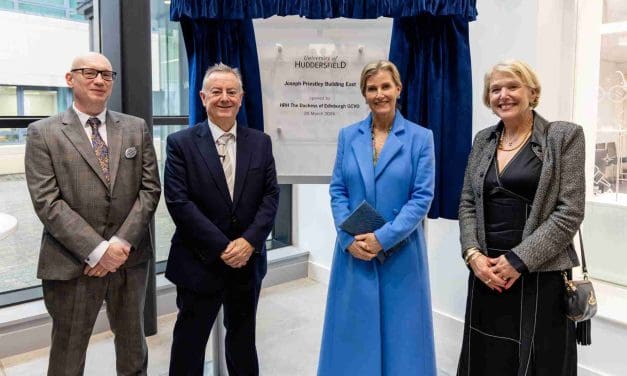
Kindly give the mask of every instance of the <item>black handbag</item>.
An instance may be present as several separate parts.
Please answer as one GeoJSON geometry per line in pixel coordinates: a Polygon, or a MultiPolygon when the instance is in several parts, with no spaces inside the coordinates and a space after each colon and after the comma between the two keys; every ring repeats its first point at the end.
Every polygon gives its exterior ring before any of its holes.
{"type": "Polygon", "coordinates": [[[566,290],[565,294],[566,314],[568,318],[577,323],[576,335],[577,341],[580,345],[591,345],[591,326],[590,319],[597,313],[597,300],[592,283],[589,279],[587,269],[581,231],[580,229],[578,235],[579,237],[583,280],[575,280],[569,279],[566,271],[562,272],[564,278],[566,290]]]}

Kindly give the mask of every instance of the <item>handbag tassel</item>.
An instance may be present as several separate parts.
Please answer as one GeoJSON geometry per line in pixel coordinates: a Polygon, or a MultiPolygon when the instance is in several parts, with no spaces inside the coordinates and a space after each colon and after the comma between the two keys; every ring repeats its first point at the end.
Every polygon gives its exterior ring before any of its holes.
{"type": "Polygon", "coordinates": [[[586,346],[591,345],[591,320],[587,320],[576,323],[576,340],[579,345],[586,346]]]}

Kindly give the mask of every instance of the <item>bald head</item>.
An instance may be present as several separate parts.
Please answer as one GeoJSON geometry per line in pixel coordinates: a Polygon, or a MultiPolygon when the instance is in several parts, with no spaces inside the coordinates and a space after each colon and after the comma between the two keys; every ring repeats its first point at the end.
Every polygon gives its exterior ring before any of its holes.
{"type": "Polygon", "coordinates": [[[65,76],[67,84],[73,91],[74,104],[78,110],[89,115],[95,116],[105,110],[107,102],[111,94],[113,85],[112,66],[110,62],[104,55],[94,52],[90,52],[74,58],[70,71],[65,76]],[[107,79],[103,78],[104,73],[107,79]]]}
{"type": "Polygon", "coordinates": [[[106,70],[112,70],[112,66],[109,60],[103,55],[97,52],[89,52],[82,55],[76,57],[72,60],[71,70],[87,67],[85,66],[91,67],[91,63],[103,67],[99,69],[106,70]]]}

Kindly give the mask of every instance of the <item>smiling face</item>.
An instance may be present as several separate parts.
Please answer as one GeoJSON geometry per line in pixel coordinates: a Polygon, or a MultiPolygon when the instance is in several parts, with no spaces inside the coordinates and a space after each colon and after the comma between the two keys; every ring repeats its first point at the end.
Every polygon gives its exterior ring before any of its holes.
{"type": "Polygon", "coordinates": [[[225,131],[228,131],[234,124],[243,99],[243,92],[238,79],[233,73],[227,72],[221,72],[217,71],[210,74],[200,95],[203,105],[211,122],[215,124],[225,131]]]}
{"type": "MultiPolygon", "coordinates": [[[[84,77],[80,71],[67,72],[65,76],[68,87],[73,89],[74,102],[78,110],[89,115],[96,115],[104,111],[107,101],[112,93],[113,81],[105,81],[99,73],[95,78],[89,79],[84,77]]],[[[101,71],[112,71],[112,66],[108,59],[104,56],[98,53],[91,53],[78,57],[73,61],[71,69],[90,68],[101,71]]]]}
{"type": "Polygon", "coordinates": [[[490,107],[495,114],[505,122],[516,121],[522,121],[532,108],[531,104],[536,100],[536,94],[535,90],[523,84],[519,78],[509,73],[496,71],[492,74],[489,85],[488,92],[488,96],[490,107]]]}
{"type": "Polygon", "coordinates": [[[387,70],[380,70],[367,79],[364,92],[366,102],[374,116],[389,116],[394,114],[396,109],[396,102],[402,88],[394,82],[391,72],[387,70]]]}

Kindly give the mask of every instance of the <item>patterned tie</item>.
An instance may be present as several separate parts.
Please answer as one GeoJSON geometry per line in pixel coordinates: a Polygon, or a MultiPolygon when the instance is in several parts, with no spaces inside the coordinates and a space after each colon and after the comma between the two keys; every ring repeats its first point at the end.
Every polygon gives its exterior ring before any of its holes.
{"type": "Polygon", "coordinates": [[[103,173],[107,182],[110,183],[109,158],[109,153],[108,148],[98,131],[98,127],[99,127],[101,123],[99,119],[94,117],[88,119],[87,123],[91,128],[92,132],[91,137],[91,142],[103,173]]]}
{"type": "Polygon", "coordinates": [[[229,146],[232,141],[234,141],[234,135],[231,133],[225,133],[219,137],[216,142],[217,146],[217,150],[220,157],[225,176],[231,199],[233,199],[234,181],[235,177],[234,174],[234,170],[233,157],[231,153],[231,149],[229,146]]]}

